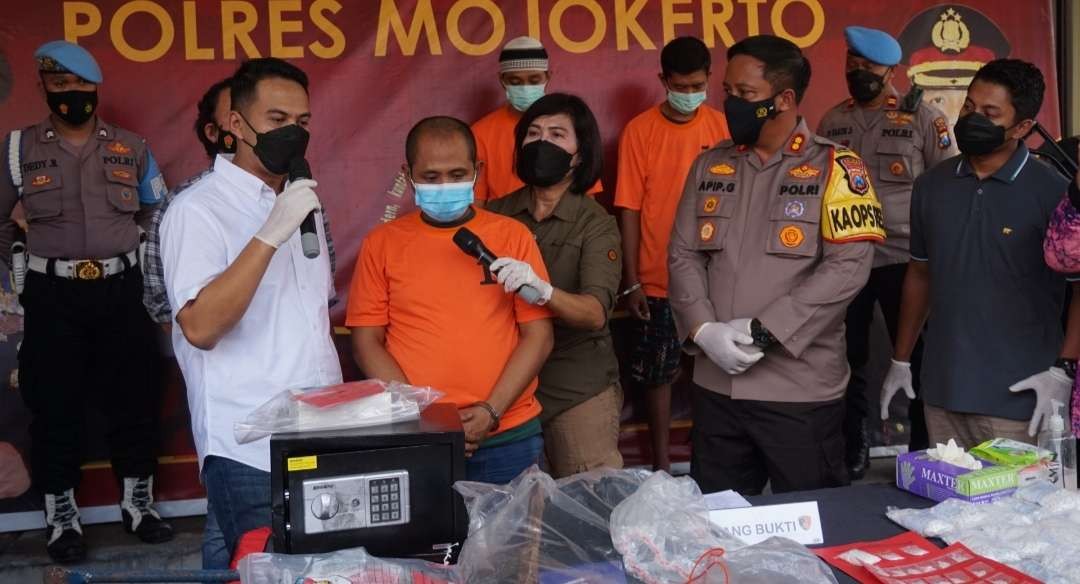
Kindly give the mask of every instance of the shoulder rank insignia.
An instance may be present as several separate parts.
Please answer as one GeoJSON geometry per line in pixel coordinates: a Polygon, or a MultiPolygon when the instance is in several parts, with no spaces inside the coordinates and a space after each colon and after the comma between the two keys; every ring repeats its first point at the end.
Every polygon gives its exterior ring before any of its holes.
{"type": "Polygon", "coordinates": [[[788,175],[793,178],[806,180],[818,177],[821,173],[821,169],[808,164],[804,164],[793,168],[788,171],[788,175]]]}
{"type": "Polygon", "coordinates": [[[38,187],[47,185],[51,183],[52,181],[51,177],[47,175],[37,175],[32,179],[31,183],[30,183],[32,187],[38,187]]]}
{"type": "Polygon", "coordinates": [[[837,151],[833,156],[833,166],[822,198],[821,227],[823,240],[834,243],[843,243],[859,241],[883,242],[885,238],[884,219],[883,211],[871,184],[863,161],[852,153],[837,151]]]}
{"type": "Polygon", "coordinates": [[[734,175],[736,172],[735,168],[725,162],[720,164],[714,165],[709,168],[710,174],[721,176],[727,176],[734,175]]]}
{"type": "Polygon", "coordinates": [[[119,141],[116,141],[108,145],[107,149],[112,152],[118,155],[126,155],[131,153],[132,149],[128,147],[119,141]]]}

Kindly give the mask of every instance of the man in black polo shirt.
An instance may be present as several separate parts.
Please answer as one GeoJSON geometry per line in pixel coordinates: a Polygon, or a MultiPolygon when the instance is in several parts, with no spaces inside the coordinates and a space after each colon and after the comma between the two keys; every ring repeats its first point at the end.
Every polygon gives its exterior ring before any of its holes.
{"type": "Polygon", "coordinates": [[[930,443],[954,439],[966,449],[995,436],[1030,442],[1051,412],[1051,399],[1068,404],[1077,361],[1080,318],[1069,318],[1067,335],[1063,335],[1060,319],[1066,282],[1044,264],[1042,244],[1050,215],[1067,190],[1066,180],[1055,170],[1033,157],[1022,140],[1031,132],[1046,89],[1041,72],[1029,62],[1003,58],[986,64],[973,78],[955,132],[961,154],[938,165],[915,180],[911,208],[911,258],[904,285],[899,331],[893,362],[882,389],[882,412],[899,388],[912,395],[909,357],[928,314],[933,316],[926,332],[922,382],[930,443]]]}

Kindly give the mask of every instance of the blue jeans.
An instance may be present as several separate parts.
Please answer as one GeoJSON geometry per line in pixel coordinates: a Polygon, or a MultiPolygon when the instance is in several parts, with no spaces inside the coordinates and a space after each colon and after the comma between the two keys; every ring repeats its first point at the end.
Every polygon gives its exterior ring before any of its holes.
{"type": "Polygon", "coordinates": [[[488,448],[479,448],[470,458],[466,459],[466,480],[473,481],[500,484],[508,483],[531,466],[538,463],[543,449],[543,439],[541,433],[518,441],[488,448]]]}
{"type": "Polygon", "coordinates": [[[225,543],[224,535],[218,523],[216,515],[213,511],[208,497],[206,520],[202,544],[202,569],[207,570],[217,570],[228,569],[231,561],[229,551],[225,543]]]}
{"type": "MultiPolygon", "coordinates": [[[[212,514],[224,538],[224,547],[230,559],[241,536],[250,530],[271,525],[271,495],[270,474],[230,459],[208,455],[203,466],[203,478],[208,497],[208,514],[212,514]]],[[[211,522],[209,518],[203,544],[211,540],[211,522]]],[[[220,549],[214,555],[215,559],[220,556],[220,549]]]]}

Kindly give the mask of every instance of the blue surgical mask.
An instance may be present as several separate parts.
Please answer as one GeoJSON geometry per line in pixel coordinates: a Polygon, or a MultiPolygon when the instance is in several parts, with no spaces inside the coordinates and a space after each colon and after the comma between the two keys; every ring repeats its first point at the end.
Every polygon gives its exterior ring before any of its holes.
{"type": "Polygon", "coordinates": [[[506,92],[507,98],[511,105],[518,111],[523,112],[527,110],[531,105],[544,96],[545,92],[546,84],[540,84],[538,85],[511,85],[506,87],[506,92]]]}
{"type": "Polygon", "coordinates": [[[413,183],[416,205],[430,218],[441,223],[451,222],[463,216],[474,201],[474,181],[436,184],[413,183]]]}
{"type": "Polygon", "coordinates": [[[671,107],[683,114],[692,114],[706,101],[707,95],[706,91],[691,93],[681,93],[668,90],[667,95],[667,100],[671,107]]]}

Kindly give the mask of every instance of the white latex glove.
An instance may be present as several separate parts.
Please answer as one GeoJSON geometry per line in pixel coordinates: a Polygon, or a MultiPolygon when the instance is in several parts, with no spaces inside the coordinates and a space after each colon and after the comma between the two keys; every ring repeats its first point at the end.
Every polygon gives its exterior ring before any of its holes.
{"type": "Polygon", "coordinates": [[[1040,426],[1048,424],[1053,414],[1052,399],[1061,402],[1068,408],[1070,403],[1069,399],[1073,383],[1061,368],[1051,367],[1046,371],[1035,374],[1010,386],[1009,390],[1014,393],[1029,390],[1035,391],[1036,397],[1036,403],[1028,429],[1029,436],[1034,436],[1038,433],[1040,426]]]}
{"type": "Polygon", "coordinates": [[[889,406],[894,396],[902,388],[909,399],[914,400],[916,396],[914,389],[910,362],[903,362],[892,359],[891,364],[882,386],[880,397],[880,418],[886,421],[889,417],[889,406]]]}
{"type": "Polygon", "coordinates": [[[314,190],[318,183],[310,179],[302,179],[291,183],[277,196],[268,218],[254,237],[276,249],[290,238],[299,228],[301,224],[311,211],[321,209],[321,204],[314,190]]]}
{"type": "Polygon", "coordinates": [[[737,344],[747,345],[753,343],[753,339],[746,330],[737,329],[728,323],[710,322],[701,326],[693,337],[693,342],[701,348],[709,358],[728,374],[735,375],[743,373],[759,360],[764,357],[764,353],[750,354],[739,348],[737,344]]]}
{"type": "Polygon", "coordinates": [[[541,295],[536,304],[543,305],[550,301],[553,291],[553,286],[536,275],[529,263],[512,258],[504,257],[493,261],[489,269],[496,274],[497,281],[504,286],[505,291],[509,293],[517,292],[523,286],[528,285],[539,291],[541,295]]]}

